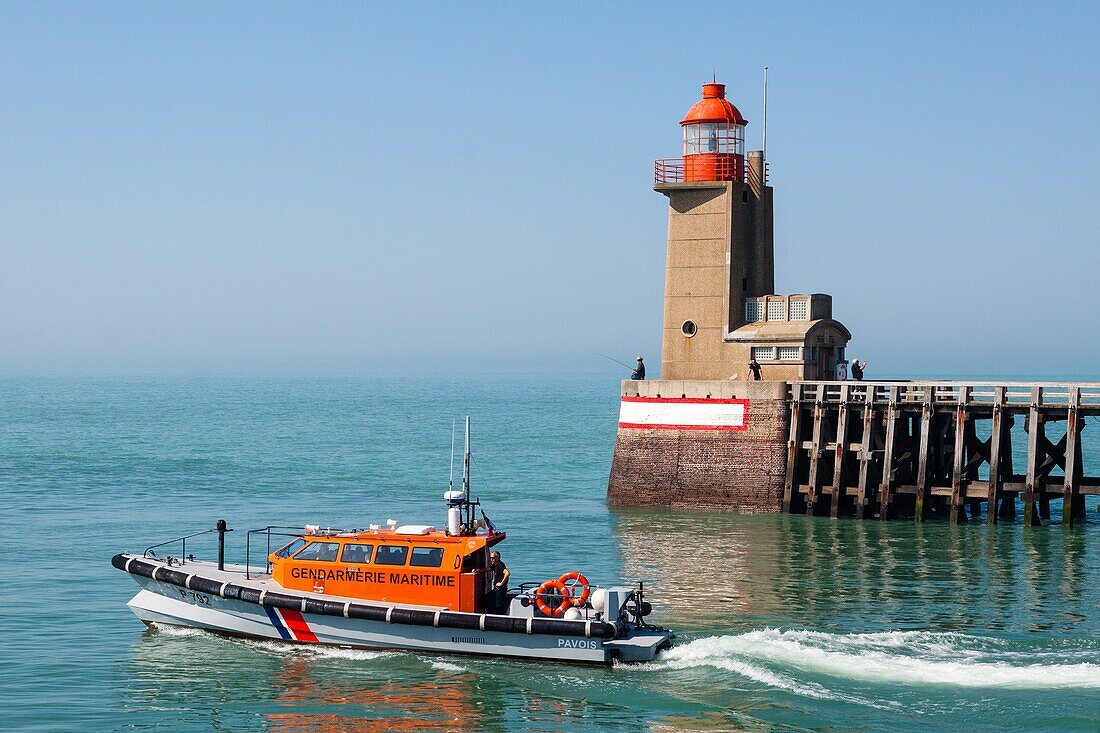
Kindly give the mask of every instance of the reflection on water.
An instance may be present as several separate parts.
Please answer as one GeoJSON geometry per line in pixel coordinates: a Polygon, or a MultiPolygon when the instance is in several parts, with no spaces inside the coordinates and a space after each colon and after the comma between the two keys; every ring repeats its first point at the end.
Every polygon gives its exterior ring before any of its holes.
{"type": "Polygon", "coordinates": [[[1022,527],[899,522],[861,522],[785,515],[758,517],[693,514],[643,510],[622,510],[612,513],[613,530],[622,556],[625,577],[647,580],[658,619],[674,627],[708,631],[778,626],[846,631],[906,629],[1039,631],[1057,629],[1067,632],[1097,634],[1100,575],[1095,533],[1045,527],[1032,532],[1022,527]]]}
{"type": "MultiPolygon", "coordinates": [[[[166,627],[144,634],[134,649],[132,668],[127,672],[123,695],[131,720],[162,719],[169,713],[175,714],[172,730],[200,729],[260,730],[290,733],[313,731],[355,733],[385,729],[405,731],[455,731],[560,730],[590,726],[603,730],[637,730],[637,721],[626,711],[650,680],[627,677],[616,680],[612,670],[561,665],[378,652],[227,639],[200,631],[166,627]]],[[[666,708],[663,700],[655,696],[646,699],[656,715],[666,708]]]]}
{"type": "Polygon", "coordinates": [[[283,688],[276,699],[282,705],[293,708],[306,707],[307,711],[268,713],[272,733],[300,733],[304,731],[318,731],[324,733],[358,733],[378,730],[381,722],[387,730],[407,731],[452,731],[481,730],[483,706],[474,701],[473,678],[469,674],[428,681],[406,680],[375,680],[373,684],[364,684],[359,675],[345,675],[319,669],[312,660],[296,657],[286,658],[275,682],[283,688]],[[311,708],[321,708],[320,712],[307,710],[311,708]]]}

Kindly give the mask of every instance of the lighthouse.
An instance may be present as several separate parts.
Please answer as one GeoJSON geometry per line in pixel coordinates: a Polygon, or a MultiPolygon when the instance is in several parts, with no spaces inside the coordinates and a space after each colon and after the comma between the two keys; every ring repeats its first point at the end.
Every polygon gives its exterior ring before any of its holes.
{"type": "Polygon", "coordinates": [[[668,197],[669,205],[661,378],[667,380],[752,380],[747,364],[755,358],[765,380],[836,379],[839,364],[845,363],[845,348],[852,335],[832,317],[832,297],[821,293],[781,295],[775,294],[772,191],[763,150],[744,153],[747,122],[737,107],[727,99],[725,85],[713,81],[702,86],[702,98],[691,107],[680,122],[683,148],[679,157],[654,161],[654,190],[668,197]]]}

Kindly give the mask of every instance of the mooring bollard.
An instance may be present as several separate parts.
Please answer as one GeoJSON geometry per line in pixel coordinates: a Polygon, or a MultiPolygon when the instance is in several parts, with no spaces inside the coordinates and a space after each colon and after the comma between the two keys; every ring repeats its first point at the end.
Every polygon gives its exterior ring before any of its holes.
{"type": "Polygon", "coordinates": [[[227,531],[227,522],[223,519],[219,519],[216,524],[216,529],[218,533],[218,569],[222,572],[224,569],[225,539],[225,534],[227,531]]]}

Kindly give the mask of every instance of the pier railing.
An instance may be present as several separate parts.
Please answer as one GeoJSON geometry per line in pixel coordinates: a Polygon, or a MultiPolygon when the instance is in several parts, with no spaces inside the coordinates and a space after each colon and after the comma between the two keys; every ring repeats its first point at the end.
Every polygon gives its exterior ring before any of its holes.
{"type": "Polygon", "coordinates": [[[971,382],[902,382],[821,381],[817,382],[793,382],[788,386],[791,401],[828,403],[835,404],[845,401],[868,401],[882,405],[890,404],[892,394],[894,402],[920,404],[929,398],[934,405],[956,405],[991,406],[1000,399],[1003,406],[1027,408],[1034,404],[1041,408],[1068,408],[1072,403],[1081,411],[1100,414],[1100,383],[1077,383],[971,382]]]}
{"type": "Polygon", "coordinates": [[[910,515],[919,522],[934,513],[959,521],[980,516],[983,506],[988,523],[1015,516],[1017,500],[1022,500],[1025,524],[1037,524],[1050,516],[1050,501],[1061,499],[1064,526],[1084,518],[1084,495],[1100,493],[1100,478],[1083,475],[1082,437],[1087,415],[1100,415],[1100,383],[949,382],[932,380],[915,382],[795,382],[789,383],[790,431],[783,502],[784,511],[887,518],[910,515]],[[1014,464],[1014,455],[1026,454],[1024,467],[1014,464]],[[1019,420],[1023,432],[1012,429],[1019,420]]]}

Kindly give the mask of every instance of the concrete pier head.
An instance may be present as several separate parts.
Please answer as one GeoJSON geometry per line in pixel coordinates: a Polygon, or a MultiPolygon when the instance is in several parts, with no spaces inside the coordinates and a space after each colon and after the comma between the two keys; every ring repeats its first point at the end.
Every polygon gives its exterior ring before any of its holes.
{"type": "Polygon", "coordinates": [[[670,380],[636,381],[623,381],[620,417],[606,500],[612,506],[647,506],[718,509],[748,513],[772,513],[781,511],[790,416],[787,382],[699,381],[670,380]]]}

